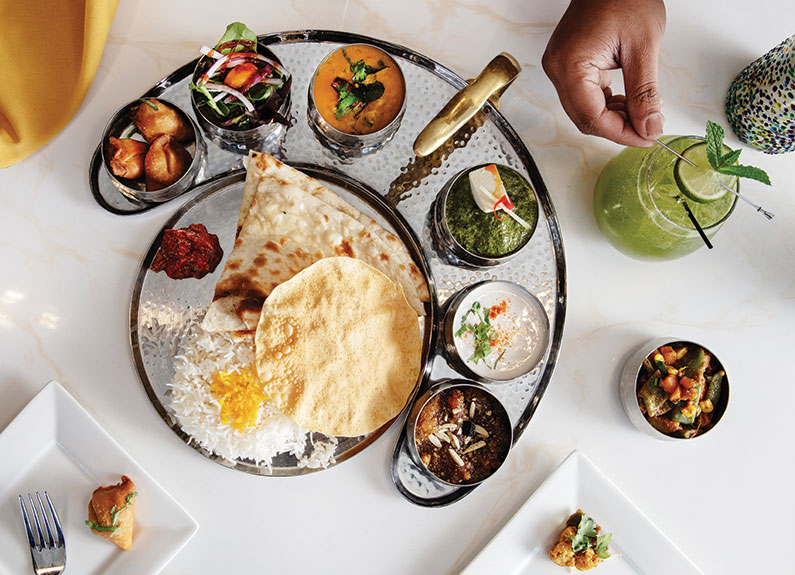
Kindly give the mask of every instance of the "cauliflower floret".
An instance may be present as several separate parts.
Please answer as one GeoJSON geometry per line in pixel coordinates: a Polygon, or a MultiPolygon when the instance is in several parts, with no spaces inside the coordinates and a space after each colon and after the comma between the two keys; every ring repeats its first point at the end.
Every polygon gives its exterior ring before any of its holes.
{"type": "Polygon", "coordinates": [[[573,526],[569,526],[562,531],[559,537],[558,543],[549,550],[548,554],[551,560],[559,566],[570,567],[575,566],[575,555],[571,545],[571,538],[576,534],[577,528],[573,526]]]}
{"type": "Polygon", "coordinates": [[[584,551],[576,553],[574,556],[574,565],[578,571],[587,571],[599,565],[603,560],[599,557],[596,554],[592,548],[589,548],[584,551]]]}
{"type": "MultiPolygon", "coordinates": [[[[599,565],[604,560],[596,554],[593,548],[590,547],[582,551],[574,552],[572,548],[572,539],[577,535],[578,527],[569,524],[560,534],[558,541],[548,552],[548,555],[555,564],[565,567],[574,567],[579,571],[587,571],[599,565]]],[[[581,511],[573,515],[570,521],[581,511]]],[[[597,532],[601,529],[597,526],[597,532]]]]}

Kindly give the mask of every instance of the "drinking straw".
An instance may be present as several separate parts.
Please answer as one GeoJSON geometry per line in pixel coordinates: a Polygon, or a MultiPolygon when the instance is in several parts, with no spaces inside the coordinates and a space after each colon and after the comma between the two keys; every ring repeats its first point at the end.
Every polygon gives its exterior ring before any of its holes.
{"type": "Polygon", "coordinates": [[[677,200],[684,208],[689,218],[694,226],[696,230],[708,249],[713,249],[713,246],[695,217],[693,213],[689,207],[685,199],[681,195],[677,195],[677,200]]]}

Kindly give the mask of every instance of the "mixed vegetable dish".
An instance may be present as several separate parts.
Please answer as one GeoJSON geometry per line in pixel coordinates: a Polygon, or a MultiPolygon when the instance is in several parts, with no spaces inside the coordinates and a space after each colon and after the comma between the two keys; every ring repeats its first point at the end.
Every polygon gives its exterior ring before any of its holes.
{"type": "Polygon", "coordinates": [[[703,348],[690,343],[678,342],[657,348],[644,360],[637,384],[637,395],[640,409],[652,426],[662,433],[677,437],[692,438],[707,431],[715,422],[715,417],[726,385],[725,372],[717,360],[703,348]]]}

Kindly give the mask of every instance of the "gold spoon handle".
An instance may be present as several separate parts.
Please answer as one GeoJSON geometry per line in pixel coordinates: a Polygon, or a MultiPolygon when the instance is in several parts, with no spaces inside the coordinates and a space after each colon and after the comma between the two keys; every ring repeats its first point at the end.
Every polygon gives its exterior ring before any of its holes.
{"type": "Polygon", "coordinates": [[[417,156],[423,157],[432,153],[472,118],[493,95],[500,93],[511,84],[521,71],[521,66],[515,58],[508,53],[504,52],[494,58],[483,70],[474,81],[457,93],[422,131],[414,142],[414,151],[417,156]]]}

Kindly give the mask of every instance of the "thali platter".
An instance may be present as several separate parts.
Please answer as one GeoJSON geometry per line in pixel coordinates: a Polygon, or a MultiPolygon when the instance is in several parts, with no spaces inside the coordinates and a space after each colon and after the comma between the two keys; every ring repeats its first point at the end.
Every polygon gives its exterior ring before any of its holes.
{"type": "MultiPolygon", "coordinates": [[[[566,303],[566,274],[564,250],[555,211],[537,167],[521,139],[491,103],[436,152],[424,158],[416,158],[411,147],[417,135],[453,95],[467,84],[460,76],[415,51],[376,39],[342,32],[311,30],[260,35],[257,41],[268,46],[293,74],[291,125],[268,152],[321,181],[400,237],[425,274],[432,294],[423,332],[423,377],[415,394],[444,377],[461,377],[448,366],[437,345],[441,310],[448,299],[462,289],[477,282],[496,279],[516,282],[540,300],[549,320],[549,344],[539,365],[515,381],[490,386],[508,410],[516,442],[528,424],[550,380],[560,350],[566,303]],[[381,151],[361,157],[351,157],[329,149],[320,144],[307,120],[307,92],[314,70],[322,59],[341,45],[365,42],[386,52],[400,64],[406,83],[406,111],[392,140],[381,151]],[[450,259],[434,238],[432,222],[433,203],[439,191],[460,171],[486,163],[494,163],[513,169],[529,181],[538,200],[539,212],[535,233],[520,255],[498,266],[480,270],[450,259]]],[[[315,471],[298,465],[295,457],[277,457],[269,467],[240,460],[222,460],[181,432],[169,407],[168,387],[174,372],[174,356],[191,326],[200,321],[212,297],[218,272],[201,279],[159,284],[147,268],[160,241],[157,237],[142,264],[134,292],[130,317],[131,341],[136,367],[152,402],[167,424],[187,442],[212,460],[253,474],[290,476],[315,471]]],[[[242,156],[208,143],[206,163],[195,187],[175,201],[187,201],[165,227],[183,227],[191,223],[203,223],[220,237],[222,245],[231,246],[243,187],[242,156]]],[[[470,492],[474,487],[444,486],[430,478],[409,458],[402,433],[392,461],[392,477],[399,491],[413,503],[426,506],[448,505],[470,492]]],[[[98,147],[88,173],[93,196],[104,209],[122,216],[157,208],[155,204],[135,203],[118,193],[103,170],[98,147]]],[[[188,86],[196,61],[184,65],[143,95],[168,101],[191,113],[188,86]]],[[[334,457],[338,464],[366,447],[393,422],[375,432],[339,443],[334,457]]]]}

